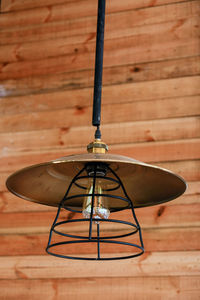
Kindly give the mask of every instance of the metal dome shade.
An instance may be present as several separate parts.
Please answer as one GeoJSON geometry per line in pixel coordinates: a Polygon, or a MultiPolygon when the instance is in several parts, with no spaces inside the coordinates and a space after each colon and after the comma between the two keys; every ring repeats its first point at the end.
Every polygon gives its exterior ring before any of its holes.
{"type": "MultiPolygon", "coordinates": [[[[31,166],[20,170],[13,174],[8,178],[6,183],[7,187],[11,192],[20,197],[27,200],[38,203],[51,206],[58,206],[63,198],[69,185],[78,172],[87,165],[93,163],[99,163],[109,167],[106,175],[110,180],[106,189],[108,194],[110,190],[115,195],[122,196],[122,192],[118,189],[112,173],[110,169],[114,171],[120,178],[128,195],[132,202],[134,208],[150,206],[166,202],[174,199],[183,194],[186,189],[186,182],[179,176],[165,169],[138,161],[128,157],[110,154],[101,154],[87,153],[85,154],[75,155],[63,157],[49,162],[31,166]]],[[[67,203],[68,208],[75,211],[81,212],[83,203],[83,196],[73,198],[73,196],[81,193],[79,187],[86,189],[87,184],[86,171],[84,171],[76,185],[74,185],[70,195],[72,196],[67,203]]],[[[109,206],[111,211],[119,210],[127,208],[127,204],[119,199],[109,198],[109,206]]]]}

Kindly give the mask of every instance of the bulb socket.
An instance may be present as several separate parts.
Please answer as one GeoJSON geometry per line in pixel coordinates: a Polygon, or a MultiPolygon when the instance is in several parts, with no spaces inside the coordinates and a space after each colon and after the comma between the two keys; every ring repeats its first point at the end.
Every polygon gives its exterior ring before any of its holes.
{"type": "Polygon", "coordinates": [[[94,176],[95,170],[96,168],[96,176],[100,176],[102,177],[106,176],[107,170],[107,165],[103,163],[93,164],[95,163],[89,163],[88,165],[87,163],[86,170],[88,175],[90,176],[94,176]]]}

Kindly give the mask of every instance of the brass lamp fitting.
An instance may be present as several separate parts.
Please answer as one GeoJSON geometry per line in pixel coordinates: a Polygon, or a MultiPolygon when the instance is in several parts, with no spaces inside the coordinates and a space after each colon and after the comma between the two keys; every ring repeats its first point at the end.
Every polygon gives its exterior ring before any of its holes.
{"type": "Polygon", "coordinates": [[[102,139],[95,139],[94,142],[93,142],[89,144],[88,143],[87,149],[88,153],[93,153],[104,154],[108,151],[108,147],[105,143],[100,140],[102,139]]]}

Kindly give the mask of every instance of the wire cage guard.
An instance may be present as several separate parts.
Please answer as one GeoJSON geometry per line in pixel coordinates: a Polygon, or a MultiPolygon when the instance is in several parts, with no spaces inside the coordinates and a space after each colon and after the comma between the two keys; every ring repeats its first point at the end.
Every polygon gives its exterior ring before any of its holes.
{"type": "Polygon", "coordinates": [[[127,194],[122,182],[114,170],[111,169],[108,165],[97,162],[86,164],[85,165],[72,180],[65,195],[59,205],[57,214],[51,228],[49,238],[48,244],[46,249],[47,253],[58,257],[70,259],[89,260],[111,260],[131,258],[138,256],[144,253],[144,249],[140,226],[135,214],[133,204],[127,194]],[[111,213],[126,209],[131,209],[134,223],[128,222],[123,220],[96,218],[94,216],[94,199],[99,196],[103,197],[116,201],[123,201],[124,207],[110,207],[110,211],[111,213]],[[91,209],[89,218],[72,219],[58,222],[60,213],[62,208],[71,212],[82,213],[82,210],[75,208],[68,204],[77,199],[80,201],[86,197],[91,197],[91,209]],[[65,245],[67,250],[67,246],[72,244],[81,245],[86,243],[96,243],[96,252],[95,257],[88,257],[72,256],[58,253],[54,250],[60,246],[65,245]],[[106,257],[101,255],[101,244],[111,244],[129,246],[133,247],[138,252],[134,253],[130,253],[130,255],[113,257],[106,257]],[[127,233],[110,236],[101,236],[101,224],[110,223],[130,226],[131,231],[127,233]],[[73,223],[77,223],[82,222],[89,225],[88,231],[88,235],[84,236],[66,233],[59,230],[62,225],[73,223]],[[97,180],[105,181],[114,185],[110,188],[104,189],[103,193],[99,194],[94,190],[97,183],[97,180]],[[119,240],[121,238],[127,237],[135,234],[138,233],[140,244],[132,243],[119,240]],[[92,193],[84,193],[87,188],[79,182],[84,179],[85,180],[92,180],[92,193]],[[61,236],[66,238],[70,238],[70,240],[52,243],[52,236],[53,234],[61,236]],[[84,192],[81,193],[70,196],[70,192],[73,186],[84,192]],[[119,196],[115,194],[121,188],[123,192],[123,196],[119,196]],[[96,225],[96,233],[94,236],[94,228],[96,225]],[[114,194],[110,194],[110,192],[115,192],[114,194]],[[86,175],[82,174],[86,173],[86,175]]]}

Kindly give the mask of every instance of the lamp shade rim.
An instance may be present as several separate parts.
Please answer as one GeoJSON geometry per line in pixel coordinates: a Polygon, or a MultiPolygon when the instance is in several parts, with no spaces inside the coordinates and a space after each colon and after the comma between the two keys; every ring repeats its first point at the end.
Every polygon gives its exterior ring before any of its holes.
{"type": "Polygon", "coordinates": [[[122,181],[129,196],[135,208],[150,206],[163,203],[175,199],[184,193],[187,187],[185,180],[180,176],[164,168],[142,162],[126,156],[111,154],[102,154],[86,153],[84,154],[79,154],[66,156],[47,162],[30,166],[17,171],[8,177],[6,184],[8,190],[17,196],[26,200],[50,206],[58,206],[64,195],[72,179],[86,163],[95,162],[100,162],[108,164],[118,175],[122,181]]]}

